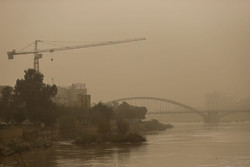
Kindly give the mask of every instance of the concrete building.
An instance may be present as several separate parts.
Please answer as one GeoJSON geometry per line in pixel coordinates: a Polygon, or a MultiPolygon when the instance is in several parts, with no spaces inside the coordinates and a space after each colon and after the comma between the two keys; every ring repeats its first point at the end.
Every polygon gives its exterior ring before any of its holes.
{"type": "Polygon", "coordinates": [[[85,111],[89,111],[89,110],[91,106],[91,96],[90,95],[86,95],[78,94],[78,106],[85,111]]]}
{"type": "Polygon", "coordinates": [[[58,86],[58,91],[56,97],[54,98],[54,102],[58,104],[61,104],[67,106],[76,106],[85,110],[88,110],[90,107],[91,100],[90,99],[90,95],[87,95],[87,89],[85,84],[83,83],[75,83],[70,86],[66,87],[62,87],[58,86]]]}

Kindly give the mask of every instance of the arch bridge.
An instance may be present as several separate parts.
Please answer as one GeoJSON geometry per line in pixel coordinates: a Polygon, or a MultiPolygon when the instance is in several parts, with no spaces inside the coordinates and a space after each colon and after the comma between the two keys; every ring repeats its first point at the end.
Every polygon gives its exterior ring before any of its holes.
{"type": "Polygon", "coordinates": [[[204,112],[199,111],[192,107],[188,105],[175,101],[163,98],[153,97],[129,97],[127,98],[122,98],[110,101],[105,104],[108,104],[113,105],[117,103],[126,102],[131,105],[139,106],[143,106],[147,108],[148,112],[148,114],[165,114],[185,113],[195,113],[203,117],[206,117],[206,113],[204,112]]]}
{"type": "MultiPolygon", "coordinates": [[[[163,98],[153,97],[128,97],[126,98],[122,98],[113,100],[106,103],[106,104],[113,105],[118,104],[122,102],[126,102],[131,105],[139,106],[143,106],[147,108],[148,112],[148,114],[172,114],[189,113],[193,113],[197,114],[203,118],[205,122],[210,123],[219,122],[220,118],[226,115],[237,112],[242,112],[240,111],[208,111],[206,112],[200,111],[188,105],[176,101],[163,98]]],[[[244,112],[250,113],[250,110],[246,111],[244,112]]]]}

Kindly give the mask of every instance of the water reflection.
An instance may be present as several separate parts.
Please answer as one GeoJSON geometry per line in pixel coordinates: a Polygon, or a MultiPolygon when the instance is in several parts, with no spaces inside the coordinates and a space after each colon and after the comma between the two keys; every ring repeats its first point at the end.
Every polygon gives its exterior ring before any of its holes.
{"type": "Polygon", "coordinates": [[[131,157],[130,155],[131,151],[135,152],[142,153],[146,151],[146,144],[118,144],[120,145],[111,144],[95,145],[81,146],[70,144],[70,142],[58,142],[51,148],[44,150],[34,151],[24,154],[24,159],[26,159],[26,163],[30,166],[114,166],[117,164],[125,164],[131,157]]]}

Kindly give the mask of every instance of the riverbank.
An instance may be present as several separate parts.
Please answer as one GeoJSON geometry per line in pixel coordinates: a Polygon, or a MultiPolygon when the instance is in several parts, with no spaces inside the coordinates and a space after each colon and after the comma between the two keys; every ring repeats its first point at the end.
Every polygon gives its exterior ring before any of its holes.
{"type": "Polygon", "coordinates": [[[122,120],[118,122],[112,124],[111,130],[106,133],[98,133],[98,126],[96,129],[90,128],[88,130],[88,128],[83,131],[86,133],[78,134],[80,135],[76,137],[74,144],[93,144],[114,143],[141,143],[146,141],[146,136],[145,138],[143,134],[146,132],[159,131],[163,131],[167,129],[173,128],[173,125],[160,123],[159,121],[154,119],[149,121],[130,122],[122,120]]]}
{"type": "Polygon", "coordinates": [[[123,135],[105,134],[91,135],[87,135],[79,137],[73,142],[76,144],[95,144],[112,143],[138,143],[145,142],[146,140],[146,138],[139,134],[133,133],[128,133],[130,134],[123,135]]]}
{"type": "Polygon", "coordinates": [[[139,124],[142,124],[140,125],[140,129],[139,130],[143,132],[156,131],[162,131],[173,128],[174,126],[171,124],[166,124],[162,123],[155,119],[154,119],[147,121],[143,121],[139,124]]]}
{"type": "Polygon", "coordinates": [[[45,148],[49,147],[53,144],[53,140],[55,135],[55,131],[53,129],[49,128],[43,128],[32,126],[9,126],[0,129],[0,156],[8,156],[14,154],[19,153],[37,148],[45,148]]]}
{"type": "MultiPolygon", "coordinates": [[[[121,124],[115,124],[112,129],[112,130],[106,133],[102,133],[98,132],[98,128],[92,127],[78,127],[77,131],[79,132],[77,136],[66,138],[73,140],[75,144],[84,145],[93,144],[116,143],[116,144],[123,143],[141,143],[146,142],[146,137],[142,133],[150,131],[161,131],[174,127],[169,124],[163,124],[156,120],[151,120],[149,121],[144,121],[133,123],[124,122],[121,124]]],[[[38,148],[47,148],[51,146],[56,139],[58,141],[66,139],[60,133],[58,128],[54,129],[50,128],[43,128],[31,126],[11,126],[0,129],[0,156],[7,156],[18,153],[38,148]]]]}
{"type": "Polygon", "coordinates": [[[52,141],[44,139],[39,138],[39,139],[32,141],[20,140],[14,141],[10,143],[6,144],[0,144],[0,156],[9,156],[17,153],[21,153],[22,152],[31,150],[37,148],[47,148],[53,145],[52,141]]]}

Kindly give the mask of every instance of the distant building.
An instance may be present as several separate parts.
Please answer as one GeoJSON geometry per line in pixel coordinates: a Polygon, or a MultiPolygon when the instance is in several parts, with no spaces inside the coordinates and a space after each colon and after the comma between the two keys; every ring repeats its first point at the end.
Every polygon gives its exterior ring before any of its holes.
{"type": "Polygon", "coordinates": [[[78,94],[78,106],[85,111],[89,111],[89,110],[91,106],[91,96],[90,95],[86,95],[78,94]]]}
{"type": "Polygon", "coordinates": [[[61,104],[67,106],[77,106],[83,109],[88,110],[90,107],[91,100],[90,99],[90,95],[87,95],[87,89],[85,84],[83,83],[75,83],[70,86],[66,87],[62,87],[58,86],[58,91],[56,97],[54,98],[54,102],[58,104],[61,104]]]}

